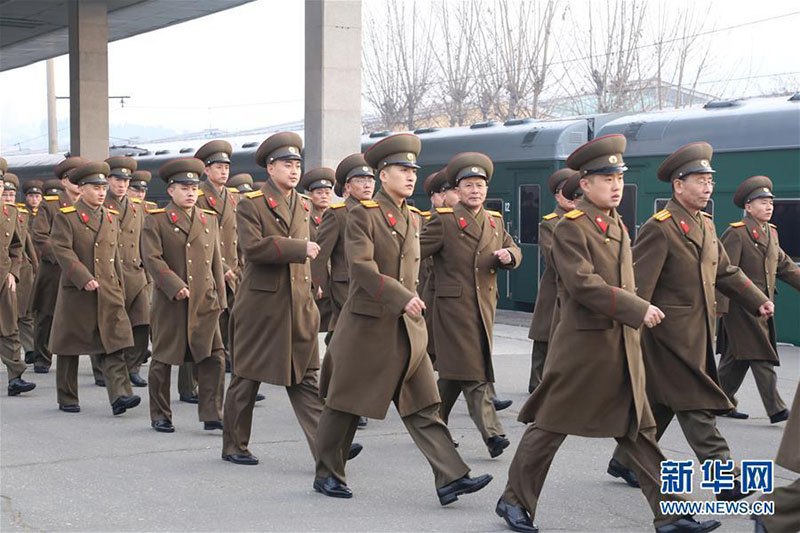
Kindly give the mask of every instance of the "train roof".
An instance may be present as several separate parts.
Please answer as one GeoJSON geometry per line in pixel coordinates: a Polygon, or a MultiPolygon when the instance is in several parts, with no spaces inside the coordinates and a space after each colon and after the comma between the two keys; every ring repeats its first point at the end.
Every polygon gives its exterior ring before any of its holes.
{"type": "Polygon", "coordinates": [[[668,155],[683,145],[693,142],[702,141],[710,143],[716,152],[726,152],[796,148],[800,147],[800,98],[796,95],[791,98],[757,98],[750,100],[735,100],[711,102],[702,107],[696,108],[628,115],[612,120],[599,129],[597,136],[622,133],[628,138],[625,157],[668,155]]]}

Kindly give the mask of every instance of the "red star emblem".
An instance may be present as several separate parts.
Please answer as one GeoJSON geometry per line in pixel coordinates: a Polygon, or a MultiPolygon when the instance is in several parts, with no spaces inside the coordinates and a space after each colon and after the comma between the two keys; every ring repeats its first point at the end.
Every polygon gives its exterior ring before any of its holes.
{"type": "Polygon", "coordinates": [[[205,214],[201,211],[199,213],[199,217],[202,224],[205,225],[206,223],[206,218],[205,214]]]}
{"type": "Polygon", "coordinates": [[[754,239],[758,240],[759,238],[759,234],[757,230],[755,229],[753,229],[752,232],[754,239]]]}
{"type": "Polygon", "coordinates": [[[391,227],[394,227],[397,223],[397,221],[392,213],[387,213],[386,216],[388,222],[391,227]]]}
{"type": "Polygon", "coordinates": [[[8,214],[7,208],[4,204],[3,209],[3,214],[6,215],[8,214]]]}
{"type": "Polygon", "coordinates": [[[113,223],[113,220],[110,212],[107,212],[107,217],[110,223],[113,223]]]}
{"type": "Polygon", "coordinates": [[[491,215],[487,215],[488,222],[489,222],[492,228],[496,228],[496,224],[491,215]]]}
{"type": "Polygon", "coordinates": [[[309,208],[307,203],[305,199],[303,198],[301,198],[302,204],[305,210],[308,211],[309,211],[309,208]]]}
{"type": "Polygon", "coordinates": [[[271,197],[267,197],[267,202],[269,206],[269,207],[274,209],[277,205],[277,202],[270,196],[271,197]]]}
{"type": "Polygon", "coordinates": [[[314,216],[313,218],[317,226],[318,225],[321,223],[321,218],[318,216],[314,216]]]}
{"type": "Polygon", "coordinates": [[[604,233],[607,231],[608,225],[602,217],[598,215],[595,219],[595,221],[600,228],[604,233]]]}
{"type": "Polygon", "coordinates": [[[88,223],[89,218],[87,214],[85,212],[81,212],[80,215],[81,220],[85,223],[88,223]]]}

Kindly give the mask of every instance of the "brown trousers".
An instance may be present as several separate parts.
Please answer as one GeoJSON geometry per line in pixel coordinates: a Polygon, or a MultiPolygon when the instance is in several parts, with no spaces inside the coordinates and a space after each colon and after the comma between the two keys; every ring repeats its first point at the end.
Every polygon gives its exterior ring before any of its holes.
{"type": "Polygon", "coordinates": [[[178,391],[181,396],[193,396],[198,395],[197,370],[193,362],[186,362],[179,366],[178,379],[178,391]]]}
{"type": "Polygon", "coordinates": [[[768,533],[795,533],[800,531],[800,479],[798,479],[786,486],[776,488],[771,494],[766,494],[762,496],[762,500],[774,502],[775,507],[773,515],[760,516],[759,519],[764,525],[768,533]]]}
{"type": "Polygon", "coordinates": [[[533,343],[531,361],[531,369],[529,381],[529,391],[533,392],[537,386],[541,383],[543,373],[543,369],[546,358],[548,347],[548,342],[534,341],[533,343]]]}
{"type": "MultiPolygon", "coordinates": [[[[197,369],[199,386],[198,395],[198,414],[200,422],[218,421],[222,419],[222,408],[224,392],[224,355],[222,350],[213,350],[211,355],[193,366],[197,369]]],[[[172,421],[172,414],[170,406],[170,386],[172,365],[152,359],[149,365],[148,382],[151,421],[164,420],[172,421]]]]}
{"type": "Polygon", "coordinates": [[[29,312],[28,314],[18,317],[19,338],[23,353],[26,353],[35,351],[34,340],[34,316],[32,312],[29,312]]]}
{"type": "MultiPolygon", "coordinates": [[[[224,412],[223,453],[227,455],[238,454],[250,454],[248,447],[251,435],[254,404],[260,382],[233,375],[227,390],[224,412]]],[[[304,434],[315,461],[317,447],[316,443],[318,426],[323,407],[323,403],[319,396],[318,377],[318,370],[307,370],[300,383],[285,388],[296,417],[304,434]]]]}
{"type": "MultiPolygon", "coordinates": [[[[124,350],[119,350],[110,354],[102,355],[97,357],[105,381],[109,400],[111,404],[120,397],[133,395],[132,389],[124,359],[124,350]]],[[[79,405],[78,386],[78,371],[80,359],[78,355],[57,355],[56,372],[57,395],[58,405],[79,405]]]]}
{"type": "Polygon", "coordinates": [[[125,352],[126,363],[129,374],[139,373],[141,365],[144,363],[149,343],[150,329],[148,324],[133,326],[132,330],[134,342],[134,346],[128,348],[125,352]]]}
{"type": "MultiPolygon", "coordinates": [[[[652,409],[656,424],[656,443],[660,440],[673,418],[676,416],[687,441],[701,463],[707,460],[714,460],[727,461],[731,459],[730,449],[726,441],[717,428],[715,415],[708,411],[683,411],[675,412],[669,407],[658,404],[653,404],[652,409]]],[[[631,468],[630,462],[626,457],[623,449],[619,446],[615,449],[613,457],[621,463],[631,468]]],[[[735,476],[739,475],[740,469],[737,463],[734,468],[735,476]]]]}
{"type": "MultiPolygon", "coordinates": [[[[470,470],[466,464],[455,449],[450,432],[439,416],[439,404],[434,404],[402,418],[403,423],[417,446],[429,462],[434,474],[436,489],[440,488],[468,474],[470,470]]],[[[358,415],[335,410],[326,406],[322,412],[317,433],[317,451],[316,478],[323,478],[332,476],[346,484],[345,466],[348,453],[358,422],[358,415]]]]}
{"type": "Polygon", "coordinates": [[[490,437],[504,435],[505,433],[494,406],[488,390],[489,382],[447,380],[440,378],[437,383],[442,403],[440,405],[440,415],[445,424],[448,424],[449,415],[458,397],[462,392],[466,401],[469,414],[486,443],[490,437]]]}
{"type": "Polygon", "coordinates": [[[53,354],[49,349],[50,332],[53,320],[52,309],[49,314],[41,311],[37,312],[34,321],[34,349],[37,354],[33,365],[48,368],[52,365],[53,354]]]}
{"type": "MultiPolygon", "coordinates": [[[[567,435],[547,431],[538,427],[533,423],[528,425],[519,444],[509,469],[509,478],[502,499],[508,503],[526,509],[534,520],[540,494],[552,461],[567,435]]],[[[678,516],[667,516],[661,513],[659,502],[663,500],[680,500],[678,495],[660,495],[660,464],[665,458],[655,440],[652,429],[640,431],[635,441],[627,437],[616,438],[619,447],[627,453],[630,458],[629,462],[639,478],[641,490],[652,510],[656,527],[675,521],[678,516]]]]}
{"type": "Polygon", "coordinates": [[[8,336],[4,336],[0,337],[0,358],[7,369],[8,379],[10,381],[19,377],[23,374],[26,369],[25,361],[20,357],[19,350],[19,334],[16,332],[8,336]]]}
{"type": "Polygon", "coordinates": [[[769,416],[774,415],[786,409],[786,405],[780,396],[777,387],[777,376],[773,364],[767,361],[759,360],[738,360],[730,355],[722,354],[718,369],[718,373],[721,387],[733,405],[738,407],[738,402],[735,396],[742,384],[748,370],[751,370],[764,406],[769,416]]]}

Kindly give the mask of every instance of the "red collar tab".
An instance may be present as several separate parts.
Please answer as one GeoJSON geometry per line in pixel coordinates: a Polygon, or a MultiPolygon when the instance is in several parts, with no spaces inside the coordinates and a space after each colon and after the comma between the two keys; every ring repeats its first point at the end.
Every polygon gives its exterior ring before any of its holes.
{"type": "Polygon", "coordinates": [[[86,212],[81,212],[80,215],[81,220],[85,223],[88,223],[89,218],[86,212]]]}
{"type": "Polygon", "coordinates": [[[308,213],[309,209],[309,208],[307,203],[305,199],[306,198],[301,198],[301,201],[304,208],[308,213]]]}
{"type": "Polygon", "coordinates": [[[207,221],[206,222],[206,217],[204,213],[201,211],[199,211],[199,217],[202,224],[205,225],[207,221]]]}
{"type": "Polygon", "coordinates": [[[390,226],[393,227],[397,224],[397,220],[391,212],[387,212],[386,215],[387,220],[390,226]]]}
{"type": "Polygon", "coordinates": [[[269,196],[267,198],[267,202],[269,206],[269,207],[274,209],[277,205],[277,203],[274,199],[273,197],[269,196]]]}
{"type": "Polygon", "coordinates": [[[679,225],[686,235],[687,234],[689,233],[690,229],[689,225],[683,220],[680,220],[679,225]]]}
{"type": "Polygon", "coordinates": [[[178,219],[178,215],[173,211],[172,210],[169,214],[171,220],[174,224],[177,223],[178,219]]]}
{"type": "Polygon", "coordinates": [[[487,218],[492,228],[496,228],[496,224],[492,217],[492,216],[487,214],[487,218]]]}
{"type": "Polygon", "coordinates": [[[210,196],[208,196],[208,201],[210,205],[212,208],[216,207],[216,200],[214,197],[210,196]]]}
{"type": "Polygon", "coordinates": [[[753,229],[752,232],[753,238],[756,240],[760,239],[759,238],[759,234],[757,230],[755,229],[753,229]]]}
{"type": "Polygon", "coordinates": [[[465,220],[463,216],[459,216],[458,221],[460,228],[464,229],[468,224],[466,220],[465,220]]]}
{"type": "Polygon", "coordinates": [[[318,226],[321,222],[321,218],[318,216],[314,216],[313,219],[316,225],[318,226]]]}
{"type": "Polygon", "coordinates": [[[608,224],[607,223],[602,217],[603,216],[598,215],[595,219],[596,224],[598,225],[603,232],[604,233],[606,232],[608,228],[608,224]]]}
{"type": "Polygon", "coordinates": [[[110,223],[113,223],[113,219],[111,213],[109,212],[107,212],[107,217],[110,223]]]}

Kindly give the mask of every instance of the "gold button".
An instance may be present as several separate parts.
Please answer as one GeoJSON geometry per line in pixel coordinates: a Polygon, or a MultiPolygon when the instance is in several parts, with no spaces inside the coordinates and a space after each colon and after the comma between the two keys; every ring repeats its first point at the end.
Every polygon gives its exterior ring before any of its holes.
{"type": "Polygon", "coordinates": [[[189,282],[190,280],[191,282],[193,278],[190,274],[188,277],[189,282]]]}
{"type": "Polygon", "coordinates": [[[99,263],[99,258],[96,258],[95,261],[99,263]]]}
{"type": "Polygon", "coordinates": [[[210,261],[209,260],[205,260],[206,265],[207,264],[210,264],[210,261]]]}
{"type": "Polygon", "coordinates": [[[186,246],[187,248],[191,246],[190,243],[187,243],[186,246]]]}
{"type": "Polygon", "coordinates": [[[305,281],[308,281],[308,277],[306,275],[304,278],[305,281]]]}
{"type": "Polygon", "coordinates": [[[99,245],[96,241],[95,243],[95,247],[98,247],[99,245]]]}
{"type": "Polygon", "coordinates": [[[188,263],[191,264],[192,262],[192,260],[190,259],[188,259],[188,263]]]}
{"type": "Polygon", "coordinates": [[[401,277],[400,279],[399,277],[399,281],[402,283],[404,280],[405,279],[401,277]]]}

